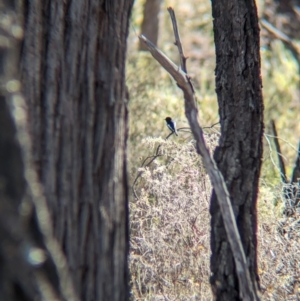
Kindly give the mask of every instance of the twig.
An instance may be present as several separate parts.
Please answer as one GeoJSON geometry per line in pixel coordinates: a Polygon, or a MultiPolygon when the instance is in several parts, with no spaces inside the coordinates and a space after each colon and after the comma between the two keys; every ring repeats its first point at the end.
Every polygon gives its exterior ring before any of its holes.
{"type": "MultiPolygon", "coordinates": [[[[155,154],[155,155],[150,156],[146,157],[141,165],[141,167],[148,167],[157,157],[162,156],[162,155],[158,153],[161,146],[161,143],[157,148],[155,154]],[[151,158],[152,159],[145,165],[146,161],[151,158]]],[[[137,175],[134,181],[133,180],[132,188],[134,196],[137,200],[138,196],[135,190],[135,185],[140,177],[142,175],[143,171],[140,171],[137,175]]],[[[176,130],[179,132],[191,132],[191,129],[188,127],[183,127],[176,130]]],[[[214,127],[215,125],[219,124],[219,122],[209,126],[202,128],[205,129],[210,129],[214,127]]],[[[169,137],[175,133],[173,132],[172,132],[164,139],[167,140],[168,140],[169,137]]],[[[170,163],[173,161],[169,162],[170,163]]]]}
{"type": "MultiPolygon", "coordinates": [[[[142,167],[147,167],[158,157],[162,156],[159,152],[161,145],[160,143],[157,148],[155,154],[156,155],[146,157],[143,162],[141,166],[142,167]],[[145,166],[144,165],[149,158],[152,158],[145,166]]],[[[135,184],[136,184],[138,179],[140,178],[143,173],[143,171],[140,171],[137,175],[134,181],[133,180],[132,189],[133,193],[135,198],[138,199],[138,196],[135,190],[135,184]]],[[[172,132],[164,139],[166,140],[176,132],[172,132]]]]}
{"type": "MultiPolygon", "coordinates": [[[[187,57],[185,57],[183,50],[182,44],[180,38],[175,13],[172,7],[168,7],[168,11],[170,15],[172,22],[175,39],[175,43],[173,43],[177,46],[179,54],[180,60],[181,69],[187,74],[187,70],[186,63],[187,57]]],[[[194,88],[191,82],[191,78],[188,76],[187,75],[187,79],[193,92],[195,92],[194,89],[194,88]]]]}
{"type": "Polygon", "coordinates": [[[272,133],[274,136],[274,142],[277,154],[279,167],[280,171],[280,173],[281,179],[283,183],[287,183],[287,180],[285,166],[281,153],[280,145],[279,142],[276,128],[274,120],[271,120],[271,123],[272,133]]]}
{"type": "Polygon", "coordinates": [[[188,127],[181,127],[183,128],[179,128],[178,127],[177,132],[191,132],[191,129],[188,127]]]}
{"type": "Polygon", "coordinates": [[[175,43],[173,43],[177,46],[179,54],[180,54],[180,62],[181,68],[186,74],[187,72],[186,63],[187,57],[184,56],[183,48],[181,43],[178,29],[177,22],[175,15],[175,13],[172,7],[168,7],[167,9],[170,15],[172,21],[174,34],[175,36],[175,43]]]}
{"type": "MultiPolygon", "coordinates": [[[[284,142],[293,149],[298,152],[298,151],[297,147],[296,147],[287,140],[280,137],[277,137],[278,139],[284,142]]],[[[264,136],[271,138],[274,138],[274,135],[266,134],[265,132],[264,136]]]]}
{"type": "Polygon", "coordinates": [[[221,123],[219,122],[218,122],[216,123],[212,124],[214,125],[203,127],[203,129],[210,129],[215,128],[213,127],[217,125],[221,123]]]}
{"type": "MultiPolygon", "coordinates": [[[[291,182],[292,183],[300,182],[300,141],[298,147],[297,155],[294,168],[292,173],[292,177],[291,182]]],[[[300,186],[299,189],[300,191],[300,186]]]]}
{"type": "Polygon", "coordinates": [[[286,35],[286,34],[282,32],[265,19],[261,19],[260,23],[262,24],[265,29],[271,33],[277,38],[286,43],[290,44],[294,46],[293,44],[294,44],[293,40],[286,35]]]}
{"type": "Polygon", "coordinates": [[[271,135],[264,134],[264,136],[269,147],[269,157],[273,165],[279,172],[280,174],[281,172],[279,168],[275,162],[273,156],[273,150],[271,142],[269,138],[275,138],[273,137],[275,136],[271,135]]]}
{"type": "Polygon", "coordinates": [[[186,73],[182,70],[177,68],[175,64],[164,54],[159,50],[148,40],[143,36],[138,37],[148,48],[152,55],[161,65],[166,70],[167,70],[177,83],[177,84],[183,91],[185,103],[185,113],[196,141],[196,147],[197,151],[202,157],[204,166],[208,173],[213,187],[216,193],[223,219],[228,239],[230,244],[236,267],[236,271],[239,283],[240,291],[240,298],[245,301],[252,300],[256,300],[256,295],[253,289],[253,285],[251,281],[250,274],[248,269],[245,254],[242,245],[235,218],[233,212],[228,191],[223,177],[221,173],[218,169],[206,146],[203,134],[203,131],[198,120],[198,110],[196,106],[196,102],[193,88],[186,73]]]}
{"type": "Polygon", "coordinates": [[[296,43],[291,38],[281,31],[274,26],[265,19],[261,19],[261,21],[260,22],[265,29],[272,34],[278,39],[282,41],[287,44],[295,57],[298,63],[299,66],[300,64],[299,56],[300,54],[300,46],[296,43]]]}

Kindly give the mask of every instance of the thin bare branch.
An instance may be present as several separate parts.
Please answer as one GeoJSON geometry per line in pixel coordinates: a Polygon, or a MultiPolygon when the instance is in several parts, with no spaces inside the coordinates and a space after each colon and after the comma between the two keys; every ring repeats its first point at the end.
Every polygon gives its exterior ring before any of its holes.
{"type": "Polygon", "coordinates": [[[167,9],[170,15],[172,21],[173,29],[175,37],[175,43],[173,43],[177,46],[179,54],[180,60],[181,69],[186,73],[187,73],[187,69],[186,64],[187,57],[185,57],[183,50],[182,44],[180,38],[178,29],[177,22],[175,15],[175,13],[172,7],[168,7],[167,9]]]}
{"type": "Polygon", "coordinates": [[[279,142],[278,138],[277,131],[274,120],[271,120],[272,133],[274,136],[274,141],[277,154],[279,167],[280,171],[280,173],[281,179],[283,183],[288,183],[286,173],[285,166],[281,153],[280,145],[279,142]]]}
{"type": "Polygon", "coordinates": [[[211,129],[215,127],[216,125],[220,124],[220,122],[216,122],[218,123],[215,123],[210,126],[203,127],[203,129],[211,129]]]}
{"type": "Polygon", "coordinates": [[[177,83],[179,87],[183,89],[185,87],[186,90],[191,89],[189,86],[189,82],[187,78],[186,73],[184,72],[162,52],[157,48],[156,49],[155,45],[144,36],[140,34],[139,39],[145,44],[152,55],[169,74],[174,78],[177,83]]]}
{"type": "Polygon", "coordinates": [[[265,19],[261,19],[260,23],[261,23],[264,28],[278,39],[290,45],[295,52],[299,55],[300,53],[300,48],[291,38],[281,31],[274,26],[265,19]]]}
{"type": "MultiPolygon", "coordinates": [[[[294,168],[293,169],[292,177],[291,182],[292,183],[300,182],[300,142],[299,142],[297,155],[294,168]]],[[[300,186],[299,189],[300,191],[300,186]]]]}
{"type": "MultiPolygon", "coordinates": [[[[159,153],[160,147],[161,149],[161,143],[157,148],[155,154],[156,155],[149,156],[145,158],[141,166],[142,167],[147,167],[158,157],[162,156],[163,155],[159,153]],[[151,159],[146,165],[146,161],[151,158],[151,159]]],[[[135,189],[135,184],[136,186],[137,181],[141,176],[143,173],[143,171],[139,171],[139,172],[136,177],[134,181],[133,182],[132,187],[133,193],[135,198],[138,199],[138,196],[135,189]]],[[[174,134],[174,132],[171,132],[165,139],[165,140],[169,140],[167,139],[174,134]]]]}

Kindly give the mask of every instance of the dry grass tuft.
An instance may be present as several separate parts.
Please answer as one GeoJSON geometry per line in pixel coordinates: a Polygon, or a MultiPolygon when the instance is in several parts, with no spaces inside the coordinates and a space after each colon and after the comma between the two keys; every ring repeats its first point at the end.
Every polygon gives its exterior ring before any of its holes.
{"type": "MultiPolygon", "coordinates": [[[[164,155],[160,160],[156,160],[154,166],[144,169],[140,186],[140,198],[130,203],[131,221],[131,243],[130,264],[132,279],[132,291],[135,300],[209,300],[210,293],[209,276],[210,244],[209,240],[210,228],[210,218],[208,210],[211,191],[211,184],[202,166],[201,161],[195,150],[193,142],[181,145],[168,141],[161,143],[161,150],[164,155]]],[[[218,138],[215,134],[207,135],[208,145],[212,148],[218,138]]]]}
{"type": "MultiPolygon", "coordinates": [[[[263,201],[261,197],[258,210],[259,220],[259,224],[257,236],[258,240],[258,259],[259,271],[263,300],[281,301],[284,300],[300,300],[300,253],[299,249],[300,237],[300,216],[297,212],[291,217],[282,217],[283,206],[276,210],[270,198],[263,201]]],[[[283,200],[281,203],[283,205],[283,200]]]]}
{"type": "MultiPolygon", "coordinates": [[[[139,198],[131,202],[130,207],[131,248],[130,253],[130,267],[132,283],[132,300],[196,300],[207,301],[212,299],[209,281],[210,271],[210,226],[209,203],[212,188],[208,177],[195,150],[193,142],[178,144],[174,142],[148,138],[144,142],[145,146],[154,152],[159,143],[162,156],[157,158],[149,167],[141,169],[142,176],[139,180],[136,188],[139,198]]],[[[258,231],[258,258],[259,274],[261,281],[263,300],[299,300],[300,260],[299,244],[300,234],[300,222],[299,215],[284,219],[280,219],[282,208],[274,205],[273,201],[281,195],[279,190],[276,194],[269,186],[261,188],[258,209],[259,220],[258,231]]],[[[219,137],[215,134],[206,134],[206,140],[210,149],[214,148],[219,137]]]]}

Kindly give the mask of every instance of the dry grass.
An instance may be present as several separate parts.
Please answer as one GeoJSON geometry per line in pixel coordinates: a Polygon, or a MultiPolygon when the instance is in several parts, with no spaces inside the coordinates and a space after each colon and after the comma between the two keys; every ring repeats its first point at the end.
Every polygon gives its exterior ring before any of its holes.
{"type": "MultiPolygon", "coordinates": [[[[212,296],[209,282],[210,270],[209,266],[210,258],[210,224],[209,205],[211,190],[211,184],[201,164],[201,160],[195,151],[193,142],[179,144],[174,142],[149,138],[144,141],[145,146],[154,151],[160,143],[162,156],[156,159],[148,168],[140,169],[142,176],[139,180],[136,188],[139,198],[131,202],[130,207],[131,248],[130,255],[130,266],[132,281],[132,300],[199,300],[203,301],[212,300],[212,296]]],[[[300,253],[298,249],[300,221],[299,215],[283,220],[278,219],[282,211],[280,206],[275,207],[273,202],[281,192],[274,193],[270,188],[262,186],[259,200],[258,253],[259,273],[261,281],[263,300],[297,300],[298,292],[300,253]]],[[[212,150],[216,144],[219,137],[215,134],[206,134],[207,143],[212,150]]]]}
{"type": "MultiPolygon", "coordinates": [[[[146,169],[142,169],[143,173],[136,186],[136,190],[139,198],[130,202],[130,218],[131,238],[130,267],[132,279],[132,300],[213,300],[209,284],[210,238],[210,223],[209,206],[211,187],[209,180],[194,149],[190,136],[180,134],[175,141],[173,135],[170,140],[178,143],[167,142],[159,138],[150,138],[141,143],[142,139],[149,136],[156,137],[165,136],[169,133],[164,121],[165,116],[173,116],[179,127],[187,127],[183,106],[181,92],[166,74],[147,53],[138,53],[136,32],[132,30],[129,40],[129,55],[127,69],[127,82],[130,92],[130,151],[129,162],[132,180],[138,172],[137,168],[139,161],[154,153],[158,144],[162,144],[163,156],[159,157],[146,169]]],[[[299,213],[286,219],[282,218],[283,204],[281,189],[278,185],[280,179],[276,165],[277,159],[269,136],[265,136],[265,149],[258,208],[259,221],[257,234],[259,275],[261,280],[262,300],[278,301],[289,300],[300,300],[300,268],[299,233],[300,222],[299,213]]],[[[177,50],[173,43],[173,37],[170,20],[165,8],[172,5],[175,10],[184,47],[188,59],[188,70],[193,79],[199,104],[200,118],[202,126],[213,124],[218,121],[218,108],[214,85],[214,75],[215,61],[210,2],[190,0],[183,1],[173,0],[165,0],[160,17],[160,36],[159,47],[176,62],[178,62],[177,50]]],[[[295,133],[299,133],[299,76],[296,63],[292,55],[280,41],[271,40],[270,45],[265,45],[263,39],[261,45],[263,88],[265,107],[265,132],[270,133],[268,126],[270,119],[275,119],[279,134],[282,151],[284,155],[288,174],[290,174],[295,157],[298,137],[295,133]]],[[[145,0],[136,0],[133,18],[133,26],[137,31],[142,18],[142,5],[145,0]]],[[[217,136],[208,134],[206,136],[212,149],[216,143],[217,136]]],[[[262,15],[265,1],[257,1],[262,15]]]]}
{"type": "MultiPolygon", "coordinates": [[[[161,145],[161,149],[164,156],[155,162],[154,166],[143,170],[139,193],[139,199],[132,202],[130,206],[131,218],[131,246],[130,261],[132,280],[133,300],[206,300],[210,296],[209,273],[209,266],[210,248],[209,244],[210,226],[210,218],[208,210],[211,190],[211,184],[202,166],[201,161],[195,150],[193,142],[180,145],[169,141],[158,141],[161,145]]],[[[206,136],[209,145],[215,144],[217,139],[216,134],[206,136]]],[[[146,141],[150,148],[153,141],[146,141]]]]}
{"type": "Polygon", "coordinates": [[[300,252],[299,248],[300,238],[300,216],[297,212],[291,217],[282,218],[282,210],[275,210],[270,198],[264,199],[261,198],[258,211],[259,219],[259,224],[257,236],[258,240],[258,256],[259,274],[261,282],[261,287],[263,296],[263,300],[281,301],[282,300],[300,300],[300,252]]]}

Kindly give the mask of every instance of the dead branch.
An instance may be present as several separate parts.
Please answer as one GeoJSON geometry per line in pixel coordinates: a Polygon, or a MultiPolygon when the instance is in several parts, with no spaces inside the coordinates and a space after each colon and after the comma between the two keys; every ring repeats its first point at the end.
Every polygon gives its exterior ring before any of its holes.
{"type": "Polygon", "coordinates": [[[186,61],[187,59],[184,55],[183,49],[180,38],[175,13],[172,7],[168,7],[167,9],[170,15],[172,21],[174,34],[175,36],[175,43],[173,43],[177,46],[179,54],[180,60],[181,69],[186,73],[187,73],[186,61]]]}

